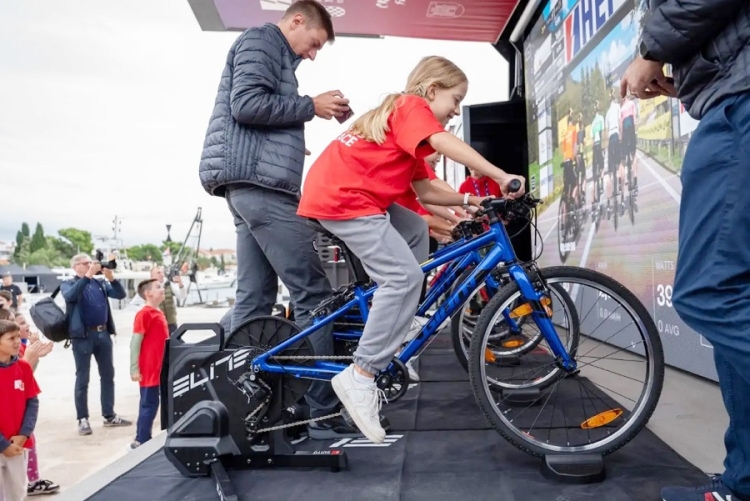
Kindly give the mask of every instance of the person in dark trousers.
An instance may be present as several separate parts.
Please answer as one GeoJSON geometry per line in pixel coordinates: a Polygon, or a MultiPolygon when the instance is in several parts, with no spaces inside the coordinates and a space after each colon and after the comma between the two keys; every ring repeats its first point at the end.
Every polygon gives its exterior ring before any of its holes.
{"type": "Polygon", "coordinates": [[[135,449],[152,438],[153,423],[156,416],[159,404],[160,376],[162,368],[166,343],[170,333],[166,317],[159,307],[165,299],[165,289],[160,279],[152,278],[139,283],[137,293],[146,303],[135,316],[130,348],[130,378],[140,384],[140,401],[136,435],[135,439],[130,445],[131,449],[135,449]]]}
{"type": "Polygon", "coordinates": [[[133,423],[118,416],[114,410],[115,391],[114,386],[113,347],[111,336],[116,334],[108,298],[125,299],[126,292],[120,282],[115,279],[111,269],[102,269],[100,262],[92,261],[88,254],[78,254],[71,259],[71,266],[76,274],[75,278],[62,282],[60,289],[66,303],[66,312],[71,343],[76,366],[75,401],[79,435],[90,435],[92,431],[89,421],[88,402],[88,390],[91,356],[96,360],[101,381],[101,404],[105,427],[128,426],[133,423]],[[94,278],[100,271],[107,280],[99,280],[94,278]]]}
{"type": "MultiPolygon", "coordinates": [[[[226,198],[236,228],[238,261],[236,301],[233,311],[230,330],[234,330],[253,317],[271,314],[276,300],[279,278],[288,288],[295,308],[294,316],[301,329],[311,324],[310,311],[332,295],[332,288],[313,245],[316,233],[297,212],[306,149],[304,135],[305,123],[317,117],[328,119],[343,116],[350,111],[341,91],[335,90],[313,97],[299,95],[295,71],[303,59],[314,60],[319,50],[335,38],[331,17],[323,5],[313,0],[300,0],[289,6],[279,23],[250,28],[241,34],[230,49],[206,135],[199,171],[202,186],[209,194],[226,198]]],[[[305,397],[314,418],[336,413],[341,406],[328,381],[314,381],[305,397]]],[[[310,437],[316,439],[332,439],[363,436],[339,417],[314,423],[309,426],[310,437]]],[[[317,331],[310,339],[317,356],[333,356],[332,325],[317,331]]]]}
{"type": "Polygon", "coordinates": [[[687,148],[681,172],[682,190],[679,219],[678,254],[672,304],[684,322],[711,342],[721,390],[730,421],[725,437],[726,454],[723,473],[709,484],[699,488],[667,487],[662,490],[663,501],[750,501],[750,321],[750,289],[747,284],[750,262],[750,200],[746,193],[750,179],[750,3],[745,0],[652,0],[639,45],[639,55],[627,69],[621,81],[620,94],[646,99],[661,95],[678,97],[689,114],[700,122],[687,148]],[[664,64],[671,64],[674,84],[663,73],[664,64]]]}

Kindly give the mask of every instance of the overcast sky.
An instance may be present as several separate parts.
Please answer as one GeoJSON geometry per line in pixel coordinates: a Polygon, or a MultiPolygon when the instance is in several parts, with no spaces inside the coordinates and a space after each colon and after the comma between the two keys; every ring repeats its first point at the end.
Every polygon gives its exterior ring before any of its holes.
{"type": "MultiPolygon", "coordinates": [[[[203,248],[235,247],[234,227],[223,199],[209,196],[200,185],[197,174],[203,139],[228,49],[239,33],[202,33],[186,0],[130,0],[119,2],[96,0],[0,0],[0,185],[3,189],[0,217],[0,240],[11,240],[24,220],[32,226],[41,221],[48,234],[70,225],[99,234],[110,233],[115,214],[122,220],[121,236],[126,245],[161,241],[166,235],[165,224],[173,224],[172,237],[182,241],[199,206],[203,208],[203,248]]],[[[376,106],[385,93],[402,90],[408,73],[423,55],[442,55],[456,62],[468,75],[471,83],[465,104],[499,101],[507,97],[507,65],[489,44],[387,38],[382,40],[338,38],[335,44],[323,49],[315,62],[304,61],[297,72],[301,94],[312,95],[339,88],[350,100],[356,114],[376,106]]],[[[306,126],[306,140],[314,158],[343,128],[338,122],[315,119],[306,126]]]]}

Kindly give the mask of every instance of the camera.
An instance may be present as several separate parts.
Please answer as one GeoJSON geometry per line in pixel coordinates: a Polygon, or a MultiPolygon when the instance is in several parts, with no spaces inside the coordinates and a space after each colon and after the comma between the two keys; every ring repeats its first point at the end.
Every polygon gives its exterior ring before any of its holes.
{"type": "MultiPolygon", "coordinates": [[[[116,270],[117,266],[116,260],[114,259],[107,261],[104,260],[104,255],[101,250],[97,250],[95,258],[100,264],[102,268],[106,268],[112,270],[116,270]]],[[[102,273],[100,270],[97,275],[102,273]]]]}

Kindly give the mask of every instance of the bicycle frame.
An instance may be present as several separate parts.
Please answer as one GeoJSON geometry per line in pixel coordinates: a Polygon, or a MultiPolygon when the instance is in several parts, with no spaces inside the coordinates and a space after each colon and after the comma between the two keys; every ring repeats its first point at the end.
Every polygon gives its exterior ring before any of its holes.
{"type": "MultiPolygon", "coordinates": [[[[434,254],[432,258],[420,266],[425,274],[450,261],[461,259],[460,264],[470,260],[473,253],[484,247],[492,245],[488,253],[476,265],[471,273],[426,322],[419,334],[402,349],[398,357],[403,362],[408,361],[432,337],[437,334],[441,325],[460,308],[477,288],[485,282],[491,272],[501,263],[506,263],[510,278],[517,283],[522,295],[532,306],[532,315],[553,352],[563,367],[574,370],[576,365],[569,355],[541,304],[542,294],[537,292],[518,261],[505,228],[500,222],[495,222],[486,232],[459,245],[455,244],[434,254]]],[[[355,297],[333,312],[297,334],[253,359],[251,366],[255,372],[283,373],[302,378],[328,380],[345,369],[347,365],[317,360],[313,366],[285,366],[268,360],[340,317],[357,304],[366,323],[368,315],[368,301],[378,288],[374,286],[365,291],[360,288],[353,289],[355,297]]],[[[460,266],[456,266],[451,274],[455,273],[460,266]]]]}

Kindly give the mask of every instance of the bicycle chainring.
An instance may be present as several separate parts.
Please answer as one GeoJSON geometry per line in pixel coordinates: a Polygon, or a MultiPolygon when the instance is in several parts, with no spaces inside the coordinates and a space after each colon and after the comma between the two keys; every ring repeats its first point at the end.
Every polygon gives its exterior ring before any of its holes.
{"type": "MultiPolygon", "coordinates": [[[[299,333],[300,329],[296,324],[282,317],[274,316],[262,316],[253,318],[242,324],[229,335],[225,343],[225,350],[236,350],[250,348],[251,353],[247,360],[249,365],[254,357],[267,351],[299,333]]],[[[264,381],[272,391],[272,396],[267,406],[268,410],[265,416],[270,424],[276,423],[282,418],[281,411],[295,404],[305,395],[312,381],[308,379],[298,378],[283,374],[261,372],[256,375],[264,381]]],[[[279,360],[275,362],[287,366],[312,366],[314,362],[314,351],[309,337],[305,337],[277,355],[281,358],[286,357],[300,357],[300,359],[288,360],[279,360]]],[[[274,358],[270,358],[269,362],[274,364],[274,358]]]]}

